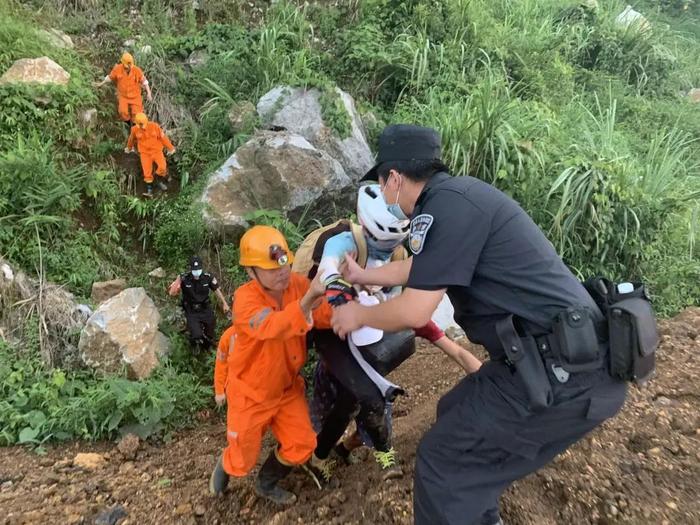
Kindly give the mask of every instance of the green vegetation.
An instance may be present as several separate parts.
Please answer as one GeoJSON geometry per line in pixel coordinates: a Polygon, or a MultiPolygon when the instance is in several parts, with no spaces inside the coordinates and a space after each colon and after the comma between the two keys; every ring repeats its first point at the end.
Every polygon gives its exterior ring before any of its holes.
{"type": "MultiPolygon", "coordinates": [[[[246,277],[236,266],[237,250],[232,242],[205,232],[198,196],[209,174],[256,130],[254,117],[234,131],[227,117],[231,107],[256,100],[277,84],[320,88],[324,121],[341,137],[350,133],[350,119],[334,87],[350,92],[361,111],[380,123],[367,131],[373,141],[384,123],[411,122],[435,126],[442,132],[444,156],[456,175],[473,175],[496,185],[519,201],[548,235],[571,268],[583,278],[595,273],[648,281],[658,312],[668,316],[687,306],[700,304],[700,264],[697,241],[700,224],[700,104],[690,104],[685,93],[700,85],[700,3],[689,0],[638,1],[633,6],[650,20],[651,31],[619,27],[614,20],[627,2],[602,0],[598,9],[582,7],[574,0],[359,0],[338,5],[284,1],[258,8],[241,1],[207,0],[196,10],[191,2],[160,0],[97,2],[90,0],[0,1],[0,73],[20,58],[48,55],[71,73],[67,87],[0,86],[0,254],[29,273],[43,272],[48,280],[66,284],[72,293],[86,300],[92,281],[122,275],[132,284],[144,285],[164,312],[178,307],[163,296],[163,283],[152,283],[145,274],[160,265],[174,276],[192,252],[203,252],[229,292],[246,277]],[[178,150],[170,164],[182,190],[172,198],[145,202],[134,196],[133,179],[141,175],[119,155],[125,141],[124,130],[116,123],[110,87],[97,92],[89,82],[102,78],[120,54],[127,39],[136,39],[130,49],[150,79],[156,99],[147,112],[173,134],[178,150]],[[37,28],[66,30],[78,42],[75,50],[57,49],[35,33],[37,28]],[[98,123],[91,128],[80,121],[81,110],[98,107],[98,123]]],[[[0,428],[2,443],[75,437],[94,438],[114,435],[122,424],[173,426],[184,422],[209,396],[210,374],[181,349],[153,379],[139,383],[41,369],[32,356],[36,349],[2,347],[0,428]]],[[[275,211],[258,211],[250,220],[281,226],[294,247],[315,224],[313,216],[294,224],[275,211]]]]}

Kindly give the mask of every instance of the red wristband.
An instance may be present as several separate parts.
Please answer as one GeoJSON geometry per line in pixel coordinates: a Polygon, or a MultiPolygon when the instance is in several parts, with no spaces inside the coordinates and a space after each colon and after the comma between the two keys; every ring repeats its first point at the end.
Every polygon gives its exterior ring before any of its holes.
{"type": "Polygon", "coordinates": [[[431,320],[424,326],[415,330],[415,335],[422,338],[426,339],[432,343],[433,343],[445,336],[444,332],[441,330],[435,322],[431,320]]]}

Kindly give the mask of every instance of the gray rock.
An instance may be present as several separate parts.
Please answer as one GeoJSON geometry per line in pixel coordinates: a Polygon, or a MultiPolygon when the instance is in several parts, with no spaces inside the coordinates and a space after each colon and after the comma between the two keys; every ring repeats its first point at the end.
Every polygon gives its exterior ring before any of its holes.
{"type": "Polygon", "coordinates": [[[233,105],[228,114],[228,118],[234,133],[238,133],[246,130],[250,128],[256,119],[256,108],[250,101],[243,101],[233,105]]]}
{"type": "Polygon", "coordinates": [[[120,505],[116,505],[110,509],[108,509],[102,512],[95,517],[94,525],[116,525],[117,523],[128,515],[126,510],[120,505]]]}
{"type": "Polygon", "coordinates": [[[275,132],[265,131],[257,134],[239,149],[210,177],[202,197],[205,204],[204,219],[211,229],[227,231],[235,235],[247,226],[244,216],[260,208],[294,212],[311,206],[321,198],[336,198],[339,191],[351,185],[351,180],[338,162],[326,153],[317,149],[301,136],[286,132],[275,132]]]}
{"type": "Polygon", "coordinates": [[[55,47],[63,49],[74,49],[74,44],[72,40],[68,35],[57,29],[51,29],[47,30],[38,30],[38,35],[55,47]]]}
{"type": "Polygon", "coordinates": [[[91,128],[95,126],[97,122],[97,108],[89,108],[79,112],[79,117],[82,124],[85,128],[91,128]]]}
{"type": "Polygon", "coordinates": [[[81,334],[78,347],[84,363],[97,370],[108,373],[119,373],[125,366],[129,377],[138,379],[147,378],[157,366],[160,360],[169,350],[169,341],[158,329],[160,315],[153,302],[146,294],[144,288],[129,288],[101,304],[95,313],[91,316],[81,334]]]}
{"type": "Polygon", "coordinates": [[[194,68],[200,67],[204,65],[208,62],[210,57],[208,52],[204,50],[194,50],[188,57],[185,62],[189,67],[194,68]]]}
{"type": "Polygon", "coordinates": [[[693,88],[688,92],[688,96],[689,100],[693,103],[700,103],[700,88],[693,88]]]}
{"type": "Polygon", "coordinates": [[[33,84],[50,84],[65,85],[69,82],[70,74],[54,61],[47,57],[42,57],[34,59],[22,59],[15,61],[11,67],[0,78],[0,84],[16,83],[33,84]]]}
{"type": "Polygon", "coordinates": [[[108,281],[94,282],[92,286],[91,297],[95,304],[99,304],[117,295],[127,288],[126,280],[120,278],[108,281]]]}
{"type": "Polygon", "coordinates": [[[315,89],[308,90],[283,86],[279,86],[270,91],[259,100],[257,107],[263,126],[281,127],[292,133],[300,135],[316,147],[338,161],[353,181],[358,181],[373,164],[373,157],[367,142],[363,123],[355,108],[354,101],[350,95],[336,87],[336,92],[340,97],[351,121],[351,131],[349,137],[341,138],[323,121],[321,104],[319,100],[321,93],[315,89]]]}
{"type": "Polygon", "coordinates": [[[149,272],[148,276],[155,278],[164,278],[166,277],[166,273],[164,269],[161,267],[159,267],[149,272]]]}

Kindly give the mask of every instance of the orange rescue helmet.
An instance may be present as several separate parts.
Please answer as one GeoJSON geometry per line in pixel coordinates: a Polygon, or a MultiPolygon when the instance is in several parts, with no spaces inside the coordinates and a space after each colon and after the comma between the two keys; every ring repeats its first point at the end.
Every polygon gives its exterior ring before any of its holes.
{"type": "Polygon", "coordinates": [[[121,56],[120,62],[124,65],[134,65],[134,59],[133,57],[130,53],[126,52],[121,56]]]}
{"type": "Polygon", "coordinates": [[[247,230],[240,240],[240,250],[239,265],[246,267],[258,267],[264,269],[276,269],[292,263],[294,259],[293,253],[289,250],[287,242],[283,234],[275,228],[268,226],[258,225],[247,230]]]}
{"type": "Polygon", "coordinates": [[[146,115],[145,114],[141,112],[142,113],[137,113],[134,118],[134,123],[140,126],[144,126],[148,123],[148,119],[146,115]]]}

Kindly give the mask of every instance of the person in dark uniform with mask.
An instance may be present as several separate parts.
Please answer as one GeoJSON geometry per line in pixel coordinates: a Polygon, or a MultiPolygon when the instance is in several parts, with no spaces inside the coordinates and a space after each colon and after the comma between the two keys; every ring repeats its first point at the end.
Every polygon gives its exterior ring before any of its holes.
{"type": "Polygon", "coordinates": [[[216,322],[214,313],[211,306],[209,297],[212,292],[216,294],[220,302],[222,310],[226,315],[230,317],[230,308],[223,294],[219,288],[219,283],[217,278],[209,273],[203,271],[203,264],[200,256],[192,256],[189,262],[190,270],[178,276],[169,288],[169,295],[174,296],[181,293],[181,304],[185,314],[190,342],[195,351],[211,348],[215,337],[215,330],[216,322]]]}
{"type": "Polygon", "coordinates": [[[468,176],[451,177],[441,160],[440,136],[432,129],[409,125],[388,126],[380,136],[377,164],[363,179],[378,180],[385,200],[411,218],[409,247],[413,257],[378,268],[363,269],[348,258],[344,276],[349,282],[385,286],[406,285],[402,295],[374,307],[352,302],[335,309],[332,328],[342,337],[363,325],[391,332],[424,326],[446,292],[455,307],[455,319],[473,342],[484,345],[491,358],[476,372],[466,377],[438,402],[436,423],[423,437],[418,448],[414,484],[414,513],[416,525],[502,525],[498,509],[500,495],[512,482],[542,467],[588,432],[618,412],[626,397],[626,384],[609,375],[603,314],[581,283],[570,272],[543,233],[516,202],[491,185],[468,176]]]}

